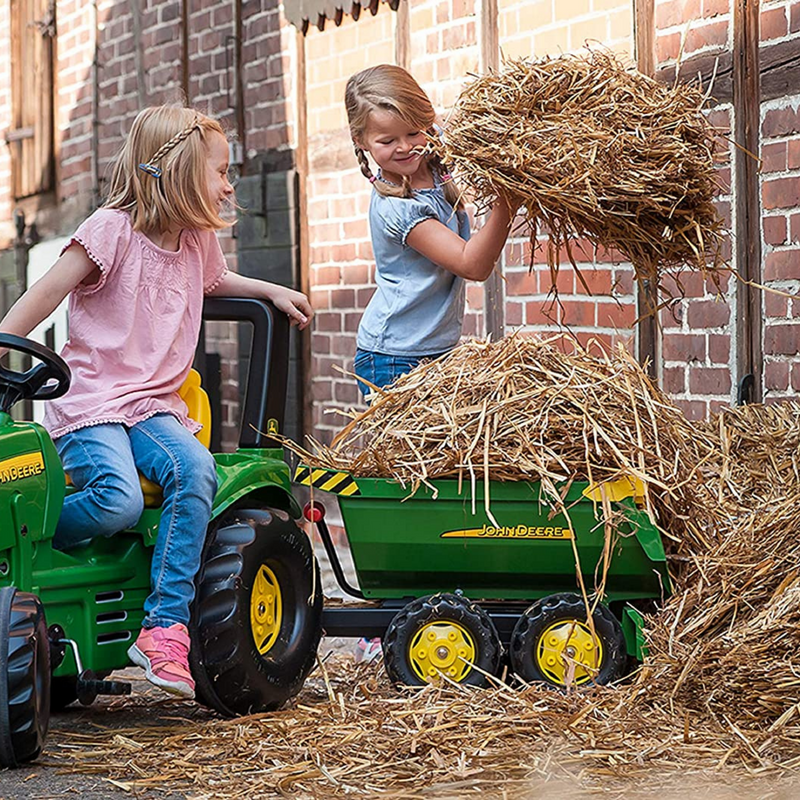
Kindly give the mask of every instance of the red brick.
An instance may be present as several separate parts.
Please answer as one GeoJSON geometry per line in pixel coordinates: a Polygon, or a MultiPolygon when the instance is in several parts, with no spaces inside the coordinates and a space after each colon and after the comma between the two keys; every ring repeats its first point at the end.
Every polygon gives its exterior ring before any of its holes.
{"type": "Polygon", "coordinates": [[[507,327],[515,327],[523,324],[523,312],[524,308],[521,303],[507,303],[505,309],[505,322],[507,327]]]}
{"type": "Polygon", "coordinates": [[[793,178],[782,178],[765,181],[762,190],[763,205],[764,209],[791,208],[800,205],[800,180],[793,178]]]}
{"type": "Polygon", "coordinates": [[[562,324],[570,326],[591,327],[596,324],[595,320],[596,304],[591,301],[562,301],[561,305],[562,307],[560,317],[562,324]]]}
{"type": "Polygon", "coordinates": [[[787,22],[785,9],[780,7],[763,10],[760,15],[760,35],[762,41],[767,41],[785,36],[787,32],[787,22]]]}
{"type": "Polygon", "coordinates": [[[689,377],[689,388],[691,393],[703,395],[712,395],[725,394],[731,391],[731,376],[729,368],[713,367],[695,367],[690,370],[689,377]]]}
{"type": "Polygon", "coordinates": [[[768,254],[765,260],[764,279],[768,281],[777,280],[793,280],[800,279],[800,249],[787,249],[783,250],[776,250],[768,254]]]}
{"type": "Polygon", "coordinates": [[[686,418],[691,421],[705,419],[708,414],[708,409],[707,405],[704,401],[694,400],[676,400],[676,404],[683,412],[686,418]]]}
{"type": "Polygon", "coordinates": [[[312,351],[316,353],[325,354],[329,354],[331,351],[331,337],[324,334],[319,334],[315,332],[312,336],[312,351]]]}
{"type": "Polygon", "coordinates": [[[800,3],[795,3],[791,6],[790,17],[790,30],[792,33],[800,31],[800,3]]]}
{"type": "Polygon", "coordinates": [[[787,318],[789,315],[789,299],[782,294],[780,294],[770,291],[764,291],[764,307],[765,315],[769,318],[787,318]]]}
{"type": "Polygon", "coordinates": [[[632,329],[637,317],[636,307],[631,303],[620,304],[614,303],[603,303],[597,305],[597,325],[600,327],[608,327],[616,329],[632,329]]]}
{"type": "Polygon", "coordinates": [[[726,303],[719,301],[707,300],[705,301],[693,301],[688,305],[687,319],[689,327],[693,329],[714,328],[722,327],[728,324],[730,317],[730,310],[726,303]]]}
{"type": "Polygon", "coordinates": [[[610,295],[612,292],[612,274],[610,270],[604,269],[581,269],[580,276],[584,279],[576,278],[575,292],[582,295],[587,293],[588,286],[588,293],[593,296],[600,295],[610,295]]]}
{"type": "Polygon", "coordinates": [[[730,0],[703,0],[703,16],[706,17],[716,16],[724,14],[729,14],[731,11],[731,7],[730,0]]]}
{"type": "Polygon", "coordinates": [[[683,24],[691,20],[697,19],[700,15],[700,0],[669,0],[666,2],[660,2],[655,4],[656,18],[655,25],[657,30],[683,24]]]}
{"type": "Polygon", "coordinates": [[[800,243],[800,213],[791,214],[790,221],[790,239],[791,243],[800,243]]]}
{"type": "Polygon", "coordinates": [[[535,294],[538,288],[537,283],[537,275],[528,271],[522,272],[513,271],[505,273],[505,288],[507,296],[518,296],[535,294]]]}
{"type": "Polygon", "coordinates": [[[681,394],[686,391],[685,372],[685,368],[681,367],[675,368],[665,368],[662,375],[663,383],[663,390],[669,394],[681,394]]]}
{"type": "Polygon", "coordinates": [[[656,38],[656,58],[659,63],[677,60],[680,50],[682,37],[680,33],[671,33],[669,34],[658,34],[656,38]]]}
{"type": "Polygon", "coordinates": [[[794,324],[786,324],[782,325],[771,325],[767,327],[764,337],[764,351],[765,355],[795,355],[800,353],[800,325],[794,324]]]}
{"type": "Polygon", "coordinates": [[[708,338],[708,346],[709,360],[714,364],[728,364],[730,359],[731,339],[729,335],[714,334],[710,334],[708,338]]]}
{"type": "Polygon", "coordinates": [[[800,132],[800,111],[794,109],[790,107],[772,109],[766,112],[762,126],[762,135],[766,138],[772,138],[791,135],[800,132]]]}
{"type": "Polygon", "coordinates": [[[778,391],[784,391],[788,389],[789,383],[789,366],[788,362],[780,362],[769,360],[764,366],[765,387],[767,390],[778,391]]]}
{"type": "Polygon", "coordinates": [[[761,149],[762,167],[762,173],[784,172],[787,167],[787,141],[780,141],[778,142],[770,142],[763,144],[761,149]]]}
{"type": "Polygon", "coordinates": [[[671,333],[663,337],[663,356],[665,361],[685,363],[693,361],[704,361],[706,357],[706,337],[699,334],[675,334],[671,333]]]}
{"type": "Polygon", "coordinates": [[[772,246],[786,244],[787,230],[786,217],[782,216],[763,217],[763,231],[765,244],[766,243],[772,246]]]}
{"type": "Polygon", "coordinates": [[[792,389],[796,392],[800,392],[800,364],[796,363],[792,365],[791,374],[791,385],[792,389]]]}
{"type": "Polygon", "coordinates": [[[335,312],[317,311],[314,318],[314,327],[315,331],[326,332],[339,332],[342,328],[342,322],[341,313],[335,312]]]}
{"type": "Polygon", "coordinates": [[[788,141],[788,158],[787,160],[789,169],[796,169],[800,168],[800,139],[793,139],[788,141]]]}
{"type": "Polygon", "coordinates": [[[538,301],[525,303],[525,323],[528,325],[542,325],[549,326],[555,324],[558,319],[558,308],[553,303],[538,301]]]}
{"type": "Polygon", "coordinates": [[[689,54],[706,47],[721,47],[727,44],[729,26],[727,21],[719,21],[700,26],[690,28],[686,38],[685,48],[684,53],[689,54]]]}

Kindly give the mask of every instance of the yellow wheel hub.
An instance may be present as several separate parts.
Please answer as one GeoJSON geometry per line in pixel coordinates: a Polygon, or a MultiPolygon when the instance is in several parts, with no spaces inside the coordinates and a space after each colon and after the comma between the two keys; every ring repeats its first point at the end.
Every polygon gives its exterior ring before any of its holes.
{"type": "Polygon", "coordinates": [[[456,682],[462,682],[472,669],[471,664],[475,662],[476,650],[472,635],[463,627],[457,623],[449,621],[439,621],[425,624],[414,637],[409,647],[408,654],[409,661],[414,671],[423,681],[431,682],[442,674],[456,682]]]}
{"type": "Polygon", "coordinates": [[[574,619],[560,621],[547,628],[539,638],[535,653],[536,663],[541,673],[557,685],[567,685],[568,676],[573,669],[571,683],[579,685],[587,682],[595,677],[603,658],[603,650],[601,642],[594,636],[586,623],[574,619]]]}
{"type": "Polygon", "coordinates": [[[251,594],[250,620],[252,633],[258,652],[262,655],[266,654],[274,644],[280,631],[282,618],[282,604],[280,584],[276,576],[269,567],[262,565],[257,573],[251,594]]]}

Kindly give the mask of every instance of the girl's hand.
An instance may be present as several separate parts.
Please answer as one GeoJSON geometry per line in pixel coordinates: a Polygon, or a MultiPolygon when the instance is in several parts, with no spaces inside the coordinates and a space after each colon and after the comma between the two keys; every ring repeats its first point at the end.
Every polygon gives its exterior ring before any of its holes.
{"type": "Polygon", "coordinates": [[[275,306],[289,316],[292,325],[298,325],[300,330],[304,329],[309,325],[314,312],[306,296],[302,293],[289,288],[273,284],[270,298],[275,306]]]}

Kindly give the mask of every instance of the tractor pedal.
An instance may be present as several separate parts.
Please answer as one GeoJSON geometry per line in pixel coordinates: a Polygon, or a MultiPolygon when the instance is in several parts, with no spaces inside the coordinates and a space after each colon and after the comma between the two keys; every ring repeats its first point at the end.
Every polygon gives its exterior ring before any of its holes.
{"type": "Polygon", "coordinates": [[[78,676],[76,690],[78,700],[84,705],[91,705],[98,695],[131,695],[131,684],[123,681],[98,679],[91,670],[85,670],[78,676]]]}

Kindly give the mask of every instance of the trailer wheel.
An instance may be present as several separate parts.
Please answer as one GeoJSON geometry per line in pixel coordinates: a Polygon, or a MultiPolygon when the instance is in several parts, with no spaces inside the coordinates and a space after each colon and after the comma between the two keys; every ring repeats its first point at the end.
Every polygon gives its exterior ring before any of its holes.
{"type": "Polygon", "coordinates": [[[256,509],[234,509],[210,530],[202,565],[196,583],[196,595],[190,627],[191,640],[190,660],[198,700],[227,716],[274,710],[299,691],[314,664],[321,633],[322,596],[319,570],[308,538],[286,512],[269,508],[256,509]]]}
{"type": "Polygon", "coordinates": [[[38,757],[44,745],[49,723],[50,707],[50,671],[49,648],[44,611],[39,598],[34,594],[18,591],[13,587],[0,588],[0,766],[12,768],[38,757]]]}
{"type": "Polygon", "coordinates": [[[461,684],[486,687],[489,683],[488,675],[497,675],[502,655],[502,646],[496,629],[490,618],[478,605],[459,595],[440,593],[414,600],[403,608],[392,620],[383,639],[384,664],[390,679],[397,685],[423,686],[442,677],[461,684]]]}
{"type": "Polygon", "coordinates": [[[593,613],[594,636],[587,621],[586,608],[582,597],[571,593],[560,593],[543,598],[533,603],[519,619],[512,634],[510,652],[513,671],[525,682],[544,682],[559,687],[578,686],[590,683],[606,684],[623,676],[626,672],[627,654],[623,632],[620,623],[606,606],[598,604],[593,613]]]}

